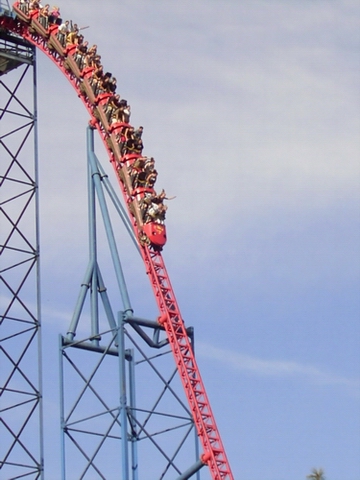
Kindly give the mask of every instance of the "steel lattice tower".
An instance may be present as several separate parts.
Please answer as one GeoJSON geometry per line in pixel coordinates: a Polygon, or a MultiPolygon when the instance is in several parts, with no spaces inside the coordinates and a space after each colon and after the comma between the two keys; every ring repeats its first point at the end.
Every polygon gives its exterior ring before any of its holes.
{"type": "Polygon", "coordinates": [[[0,233],[1,237],[0,253],[1,257],[1,304],[2,308],[0,345],[1,359],[1,431],[1,466],[3,478],[30,475],[34,478],[43,477],[43,453],[41,371],[41,341],[39,263],[38,186],[37,141],[35,48],[20,38],[0,31],[0,118],[1,122],[0,145],[1,169],[0,183],[1,193],[0,207],[1,221],[0,233]]]}
{"type": "MultiPolygon", "coordinates": [[[[192,416],[186,403],[178,377],[176,367],[171,360],[171,351],[163,329],[156,320],[136,317],[129,295],[114,234],[108,203],[116,210],[125,226],[129,228],[129,220],[94,151],[93,129],[89,126],[87,132],[89,231],[89,262],[86,268],[71,322],[66,336],[60,336],[61,423],[62,441],[62,478],[91,478],[94,473],[100,478],[111,478],[116,468],[121,474],[121,478],[137,480],[141,478],[177,479],[200,478],[199,469],[205,465],[199,458],[199,449],[192,416]],[[97,216],[103,221],[120,297],[122,301],[122,311],[112,309],[98,259],[97,239],[100,226],[97,216]],[[77,328],[82,321],[87,325],[89,334],[78,340],[77,328]]],[[[188,329],[189,336],[193,337],[193,329],[188,329]]]]}

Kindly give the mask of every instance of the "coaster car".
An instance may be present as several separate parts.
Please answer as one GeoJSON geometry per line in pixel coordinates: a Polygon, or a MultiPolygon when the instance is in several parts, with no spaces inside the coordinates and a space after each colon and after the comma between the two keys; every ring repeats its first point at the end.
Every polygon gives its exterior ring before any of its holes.
{"type": "Polygon", "coordinates": [[[47,39],[49,37],[49,33],[48,29],[43,26],[40,22],[39,19],[40,13],[39,11],[35,11],[31,13],[30,12],[31,22],[31,26],[36,32],[42,36],[42,37],[47,39]]]}
{"type": "Polygon", "coordinates": [[[50,25],[49,30],[49,35],[48,44],[50,48],[54,48],[59,54],[59,55],[64,56],[65,54],[65,50],[63,46],[59,40],[57,35],[58,33],[58,29],[59,29],[58,25],[52,24],[54,25],[50,25]]]}
{"type": "Polygon", "coordinates": [[[126,131],[131,125],[127,123],[121,122],[117,122],[110,125],[108,129],[109,133],[109,139],[108,139],[110,147],[114,153],[120,163],[122,157],[122,153],[120,149],[120,145],[122,137],[124,136],[126,131]]]}
{"type": "Polygon", "coordinates": [[[93,67],[87,67],[82,70],[80,77],[84,79],[81,85],[81,89],[85,94],[91,103],[94,104],[95,102],[95,95],[90,83],[94,69],[93,67]]]}
{"type": "Polygon", "coordinates": [[[20,2],[15,2],[13,5],[13,9],[16,14],[16,16],[24,22],[26,23],[30,23],[31,22],[31,18],[30,15],[20,8],[20,2]]]}
{"type": "Polygon", "coordinates": [[[156,250],[165,245],[167,239],[166,234],[166,228],[164,224],[157,223],[153,222],[148,222],[150,223],[144,224],[142,229],[145,234],[156,250]]]}
{"type": "Polygon", "coordinates": [[[73,44],[69,44],[65,49],[65,53],[66,59],[64,63],[65,68],[71,70],[74,75],[78,78],[80,78],[81,74],[81,72],[77,63],[76,63],[74,55],[76,51],[77,47],[77,45],[73,44]]]}

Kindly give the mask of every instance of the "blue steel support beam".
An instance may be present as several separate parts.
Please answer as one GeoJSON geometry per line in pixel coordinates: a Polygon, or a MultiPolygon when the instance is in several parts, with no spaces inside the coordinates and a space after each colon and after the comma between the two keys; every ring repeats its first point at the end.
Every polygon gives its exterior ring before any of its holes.
{"type": "Polygon", "coordinates": [[[87,134],[88,160],[91,166],[92,176],[96,191],[104,223],[113,263],[118,284],[123,303],[124,313],[127,316],[132,316],[133,312],[130,301],[124,276],[121,265],[119,256],[113,231],[109,214],[101,184],[101,175],[97,167],[98,161],[94,151],[94,131],[91,127],[87,127],[87,134]]]}
{"type": "Polygon", "coordinates": [[[92,177],[92,171],[89,161],[87,165],[88,177],[88,215],[89,237],[89,246],[90,258],[94,265],[90,288],[90,300],[91,322],[91,329],[92,343],[99,344],[99,321],[98,298],[97,292],[98,288],[97,261],[97,247],[96,224],[96,209],[95,188],[92,177]]]}
{"type": "Polygon", "coordinates": [[[108,177],[99,161],[97,166],[101,174],[102,181],[105,188],[109,196],[112,201],[115,208],[121,219],[135,246],[140,254],[140,249],[130,221],[128,216],[108,178],[108,177]]]}
{"type": "Polygon", "coordinates": [[[38,345],[38,373],[39,395],[39,432],[40,442],[39,449],[41,468],[40,479],[44,480],[44,425],[43,402],[42,394],[43,390],[42,350],[42,329],[41,325],[42,319],[41,302],[41,288],[40,265],[40,214],[39,191],[39,150],[38,127],[38,112],[37,89],[37,59],[36,50],[33,51],[33,95],[34,147],[34,172],[35,194],[35,227],[36,231],[35,235],[36,249],[36,281],[37,303],[37,317],[38,331],[37,335],[38,345]]]}
{"type": "Polygon", "coordinates": [[[131,467],[132,475],[132,480],[138,480],[138,467],[139,469],[138,460],[137,444],[138,440],[136,418],[136,412],[135,375],[135,364],[134,351],[132,348],[130,351],[129,372],[129,391],[130,413],[129,420],[131,428],[131,457],[132,463],[131,467]]]}
{"type": "Polygon", "coordinates": [[[99,268],[97,265],[98,283],[98,290],[102,300],[104,308],[109,324],[110,328],[115,332],[117,327],[116,322],[110,303],[107,293],[105,285],[99,268]]]}
{"type": "Polygon", "coordinates": [[[91,258],[84,277],[76,304],[73,315],[71,323],[67,333],[67,337],[69,340],[73,340],[76,334],[77,327],[83,307],[88,289],[93,275],[94,267],[94,263],[91,258]]]}
{"type": "Polygon", "coordinates": [[[127,426],[127,406],[126,383],[125,354],[124,322],[125,312],[119,312],[118,317],[118,347],[119,369],[120,401],[120,411],[122,455],[122,480],[129,480],[129,466],[128,449],[127,426]]]}
{"type": "Polygon", "coordinates": [[[66,463],[65,452],[65,407],[64,394],[65,390],[64,385],[64,378],[63,355],[63,339],[62,335],[59,335],[59,372],[60,394],[60,444],[61,476],[61,480],[66,480],[66,471],[65,467],[66,463]]]}
{"type": "Polygon", "coordinates": [[[198,461],[181,475],[175,480],[188,480],[193,475],[199,471],[205,465],[202,460],[198,460],[198,461]]]}

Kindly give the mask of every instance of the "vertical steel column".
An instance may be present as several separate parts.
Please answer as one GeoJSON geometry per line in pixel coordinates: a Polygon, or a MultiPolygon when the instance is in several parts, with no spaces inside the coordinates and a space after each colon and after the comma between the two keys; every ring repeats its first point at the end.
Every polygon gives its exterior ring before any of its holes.
{"type": "MultiPolygon", "coordinates": [[[[39,151],[38,128],[38,106],[37,83],[37,60],[36,49],[34,50],[33,67],[33,83],[34,113],[34,168],[35,190],[35,236],[37,257],[36,268],[37,313],[38,317],[39,329],[37,337],[38,345],[38,368],[39,372],[38,379],[40,399],[39,406],[40,449],[40,457],[42,460],[42,464],[44,461],[44,447],[43,434],[44,428],[43,401],[42,394],[43,390],[42,357],[42,345],[41,314],[42,316],[41,307],[42,303],[41,296],[41,280],[40,257],[40,216],[39,193],[39,151]]],[[[41,478],[44,479],[44,467],[42,467],[41,478]]]]}
{"type": "Polygon", "coordinates": [[[64,401],[65,391],[64,370],[63,353],[63,337],[59,334],[59,368],[60,398],[60,450],[61,472],[61,480],[66,480],[66,461],[65,438],[65,405],[64,401]]]}
{"type": "Polygon", "coordinates": [[[137,444],[138,440],[137,436],[136,413],[136,392],[135,387],[136,383],[135,374],[135,363],[134,350],[132,347],[129,354],[130,355],[129,362],[129,395],[130,409],[129,420],[131,431],[131,462],[132,480],[138,480],[138,459],[137,444]]]}
{"type": "Polygon", "coordinates": [[[97,262],[97,248],[96,225],[96,208],[95,189],[90,161],[87,162],[88,179],[88,213],[89,235],[89,247],[90,257],[93,267],[93,273],[90,286],[91,321],[91,328],[92,342],[98,344],[99,327],[98,308],[98,297],[97,293],[98,287],[97,262]]]}
{"type": "Polygon", "coordinates": [[[126,381],[125,354],[124,321],[124,312],[119,312],[118,317],[118,347],[119,369],[120,402],[121,437],[122,457],[122,480],[129,480],[129,462],[128,453],[127,418],[127,404],[126,381]]]}
{"type": "MultiPolygon", "coordinates": [[[[0,92],[0,118],[2,125],[0,140],[1,167],[0,182],[2,196],[0,206],[0,247],[1,263],[0,278],[3,311],[0,317],[0,344],[1,366],[0,394],[1,398],[0,415],[0,436],[1,440],[0,467],[4,478],[18,478],[23,477],[44,478],[42,377],[41,342],[41,296],[40,292],[38,154],[37,117],[37,90],[36,59],[34,47],[17,37],[2,31],[0,35],[0,92]]],[[[4,12],[4,1],[0,13],[4,12]]]]}
{"type": "Polygon", "coordinates": [[[102,214],[111,254],[118,284],[124,307],[124,315],[131,315],[133,312],[130,302],[124,275],[122,269],[114,235],[111,222],[103,192],[101,185],[100,173],[97,167],[97,159],[94,150],[94,130],[89,126],[87,131],[88,153],[88,158],[91,166],[93,179],[99,202],[99,204],[102,214]]]}

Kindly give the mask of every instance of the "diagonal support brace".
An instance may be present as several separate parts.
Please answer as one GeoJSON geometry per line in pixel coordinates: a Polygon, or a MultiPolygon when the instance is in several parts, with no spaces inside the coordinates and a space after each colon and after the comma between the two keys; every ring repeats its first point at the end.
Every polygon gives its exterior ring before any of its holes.
{"type": "Polygon", "coordinates": [[[186,480],[188,479],[197,472],[203,467],[204,467],[206,463],[202,462],[204,461],[200,459],[181,475],[175,480],[186,480]]]}

